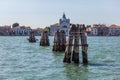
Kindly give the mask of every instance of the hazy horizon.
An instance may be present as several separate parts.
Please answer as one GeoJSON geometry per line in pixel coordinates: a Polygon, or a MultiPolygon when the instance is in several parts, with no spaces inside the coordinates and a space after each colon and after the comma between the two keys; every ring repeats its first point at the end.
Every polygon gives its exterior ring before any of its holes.
{"type": "Polygon", "coordinates": [[[120,4],[119,6],[120,1],[118,0],[88,0],[90,1],[82,0],[0,0],[0,26],[3,25],[11,25],[15,22],[17,22],[21,25],[31,26],[33,28],[49,26],[50,25],[59,22],[59,19],[62,17],[63,13],[64,12],[65,12],[67,19],[68,17],[71,21],[71,23],[78,23],[89,24],[91,25],[95,23],[108,24],[115,24],[120,25],[120,19],[119,21],[120,15],[120,4]]]}

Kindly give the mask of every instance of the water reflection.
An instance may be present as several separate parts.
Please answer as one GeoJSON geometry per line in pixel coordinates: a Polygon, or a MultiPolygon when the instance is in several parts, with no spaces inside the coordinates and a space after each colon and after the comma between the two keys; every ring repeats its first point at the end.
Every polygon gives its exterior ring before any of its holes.
{"type": "Polygon", "coordinates": [[[65,64],[65,71],[67,80],[88,80],[88,70],[87,66],[81,66],[73,64],[65,64]]]}

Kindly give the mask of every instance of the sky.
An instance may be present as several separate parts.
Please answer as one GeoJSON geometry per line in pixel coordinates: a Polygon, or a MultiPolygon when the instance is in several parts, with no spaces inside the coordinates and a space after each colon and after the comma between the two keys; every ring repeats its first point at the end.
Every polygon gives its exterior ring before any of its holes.
{"type": "Polygon", "coordinates": [[[0,0],[0,26],[5,25],[11,25],[16,22],[17,22],[21,25],[31,26],[32,28],[43,27],[49,26],[55,23],[58,23],[60,18],[62,17],[63,13],[65,13],[67,18],[69,18],[71,23],[80,24],[92,25],[93,24],[108,24],[106,25],[115,24],[120,25],[120,0],[0,0]]]}

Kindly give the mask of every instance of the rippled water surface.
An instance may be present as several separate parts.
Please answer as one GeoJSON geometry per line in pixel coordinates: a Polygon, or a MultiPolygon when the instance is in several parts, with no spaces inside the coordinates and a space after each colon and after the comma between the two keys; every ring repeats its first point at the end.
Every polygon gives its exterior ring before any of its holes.
{"type": "MultiPolygon", "coordinates": [[[[82,63],[82,56],[80,51],[80,61],[81,63],[79,65],[71,64],[65,64],[61,61],[63,61],[64,53],[53,53],[52,50],[53,41],[53,37],[50,37],[50,46],[48,47],[43,47],[39,46],[39,41],[36,43],[29,43],[26,38],[28,37],[5,37],[1,36],[0,39],[0,80],[120,80],[120,37],[88,37],[88,42],[89,46],[88,51],[88,56],[89,64],[85,66],[82,63]]],[[[36,38],[39,39],[39,37],[36,38]]]]}

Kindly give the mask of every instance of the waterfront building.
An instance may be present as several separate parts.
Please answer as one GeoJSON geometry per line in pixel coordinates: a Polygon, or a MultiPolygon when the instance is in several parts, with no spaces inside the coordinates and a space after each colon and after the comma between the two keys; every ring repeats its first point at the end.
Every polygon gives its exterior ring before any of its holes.
{"type": "Polygon", "coordinates": [[[32,29],[35,35],[36,36],[40,36],[41,34],[44,30],[43,28],[35,28],[37,29],[32,29]]]}
{"type": "Polygon", "coordinates": [[[66,35],[68,35],[70,27],[70,19],[67,19],[65,13],[63,13],[63,15],[61,19],[59,19],[59,23],[56,23],[52,25],[50,25],[50,35],[53,36],[56,30],[64,30],[66,35]]]}
{"type": "Polygon", "coordinates": [[[87,36],[91,36],[92,35],[91,32],[91,27],[87,28],[86,29],[87,36]]]}
{"type": "Polygon", "coordinates": [[[11,31],[11,26],[7,25],[3,26],[0,26],[0,36],[9,36],[11,31]]]}
{"type": "Polygon", "coordinates": [[[29,27],[23,26],[19,26],[12,28],[11,32],[12,30],[11,35],[20,36],[28,36],[30,32],[31,31],[33,30],[29,27]]]}
{"type": "Polygon", "coordinates": [[[109,34],[109,27],[105,26],[107,25],[101,24],[93,24],[92,31],[91,29],[91,34],[94,36],[108,36],[109,34]]]}
{"type": "Polygon", "coordinates": [[[120,36],[120,26],[115,25],[111,25],[110,27],[109,25],[109,35],[112,36],[120,36]]]}
{"type": "Polygon", "coordinates": [[[98,31],[97,28],[93,27],[91,29],[91,35],[93,36],[97,36],[98,35],[98,31]]]}

